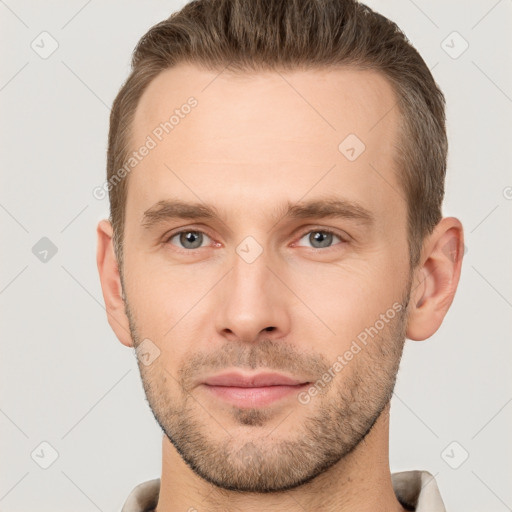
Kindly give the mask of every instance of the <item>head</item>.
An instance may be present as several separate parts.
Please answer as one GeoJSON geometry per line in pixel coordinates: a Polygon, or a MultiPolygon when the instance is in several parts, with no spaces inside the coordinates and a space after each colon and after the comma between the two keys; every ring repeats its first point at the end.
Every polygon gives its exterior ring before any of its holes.
{"type": "Polygon", "coordinates": [[[443,96],[422,58],[395,24],[358,2],[305,0],[265,2],[258,0],[196,0],[149,30],[134,50],[131,73],[114,101],[110,122],[107,169],[111,214],[99,227],[98,264],[110,323],[122,343],[150,353],[149,358],[138,358],[143,384],[155,418],[184,460],[198,475],[223,488],[264,492],[287,489],[313,479],[356,449],[378,420],[391,398],[405,338],[424,339],[436,332],[453,299],[461,266],[462,229],[457,219],[441,217],[447,150],[443,96]],[[299,380],[302,385],[296,392],[263,406],[234,404],[214,394],[204,381],[218,372],[236,369],[244,372],[277,371],[299,380]]]}

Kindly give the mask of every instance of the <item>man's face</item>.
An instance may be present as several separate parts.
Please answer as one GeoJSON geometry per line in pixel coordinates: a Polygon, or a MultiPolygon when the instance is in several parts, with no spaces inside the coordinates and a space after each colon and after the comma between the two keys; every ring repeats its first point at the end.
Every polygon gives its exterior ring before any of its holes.
{"type": "Polygon", "coordinates": [[[186,462],[199,475],[220,487],[259,492],[291,488],[314,478],[356,447],[368,432],[391,397],[405,336],[410,285],[405,202],[393,160],[399,119],[391,86],[378,73],[348,69],[232,76],[183,65],[162,73],[152,82],[140,100],[133,125],[133,151],[145,143],[149,134],[156,144],[129,174],[126,218],[123,278],[132,338],[136,347],[143,342],[160,355],[149,364],[138,362],[148,401],[160,426],[186,462]],[[211,378],[230,371],[244,376],[272,372],[291,377],[297,385],[251,388],[212,386],[211,378]],[[213,206],[219,217],[177,217],[155,214],[164,200],[213,206]],[[157,129],[192,96],[198,101],[168,134],[157,129]],[[338,199],[342,214],[328,217],[313,208],[297,210],[309,202],[331,207],[338,199]]]}

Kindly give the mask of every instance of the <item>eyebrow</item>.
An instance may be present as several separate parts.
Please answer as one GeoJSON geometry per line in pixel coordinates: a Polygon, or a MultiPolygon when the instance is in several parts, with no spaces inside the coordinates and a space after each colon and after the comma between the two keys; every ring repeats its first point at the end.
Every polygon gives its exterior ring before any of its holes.
{"type": "MultiPolygon", "coordinates": [[[[275,215],[278,219],[283,220],[318,218],[339,218],[357,221],[364,225],[371,226],[375,221],[374,214],[361,205],[338,197],[326,197],[293,204],[289,201],[275,211],[275,215]]],[[[166,221],[175,219],[202,220],[222,220],[218,210],[215,206],[204,203],[190,203],[175,199],[168,199],[159,201],[144,212],[141,222],[142,228],[149,230],[166,221]]]]}

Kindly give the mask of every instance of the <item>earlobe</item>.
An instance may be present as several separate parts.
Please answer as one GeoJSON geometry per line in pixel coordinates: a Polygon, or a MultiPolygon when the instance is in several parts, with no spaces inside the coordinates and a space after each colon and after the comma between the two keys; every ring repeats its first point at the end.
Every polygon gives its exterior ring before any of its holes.
{"type": "Polygon", "coordinates": [[[126,346],[133,347],[133,341],[130,334],[129,323],[125,310],[125,304],[119,271],[112,240],[113,230],[110,222],[104,219],[100,221],[97,227],[97,264],[107,315],[108,322],[119,340],[126,346]]]}
{"type": "Polygon", "coordinates": [[[429,237],[425,240],[421,263],[416,270],[411,291],[411,296],[406,337],[412,340],[423,340],[433,335],[439,328],[454,298],[459,281],[464,250],[463,235],[463,226],[457,218],[447,217],[441,220],[429,237]]]}

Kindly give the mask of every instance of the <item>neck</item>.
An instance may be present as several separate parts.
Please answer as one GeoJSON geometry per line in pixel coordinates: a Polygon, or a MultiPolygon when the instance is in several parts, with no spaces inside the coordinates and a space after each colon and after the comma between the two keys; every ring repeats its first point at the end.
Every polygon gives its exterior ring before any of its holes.
{"type": "Polygon", "coordinates": [[[303,512],[307,510],[321,510],[327,512],[345,512],[349,511],[368,512],[378,510],[385,512],[404,512],[393,491],[389,466],[389,403],[374,425],[371,431],[355,449],[336,464],[310,482],[299,487],[288,491],[264,494],[229,491],[219,488],[205,481],[191,470],[165,435],[163,439],[161,487],[156,512],[170,512],[178,510],[191,511],[207,510],[211,512],[241,512],[265,510],[270,511],[303,512]]]}

